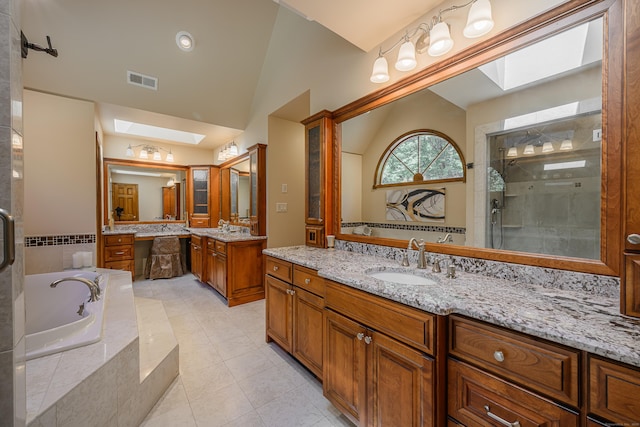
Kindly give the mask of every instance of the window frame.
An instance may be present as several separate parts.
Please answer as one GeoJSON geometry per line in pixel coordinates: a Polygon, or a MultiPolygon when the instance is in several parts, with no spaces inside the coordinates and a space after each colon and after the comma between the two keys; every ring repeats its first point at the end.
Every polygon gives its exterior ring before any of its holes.
{"type": "Polygon", "coordinates": [[[459,147],[450,137],[443,133],[432,129],[417,129],[405,133],[394,139],[381,155],[375,170],[373,189],[404,186],[411,186],[429,184],[427,185],[449,182],[466,182],[467,170],[467,165],[463,154],[459,147]],[[401,144],[411,137],[424,134],[433,135],[441,138],[448,142],[456,151],[461,161],[463,176],[458,178],[447,178],[443,179],[415,181],[387,184],[382,184],[381,181],[383,169],[392,152],[401,144]]]}

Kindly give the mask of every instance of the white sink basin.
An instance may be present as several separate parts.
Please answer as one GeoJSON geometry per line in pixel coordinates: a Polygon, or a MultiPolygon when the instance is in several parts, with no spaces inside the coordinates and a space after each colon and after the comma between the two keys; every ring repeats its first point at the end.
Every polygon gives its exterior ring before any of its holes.
{"type": "Polygon", "coordinates": [[[402,284],[421,285],[432,285],[436,283],[434,280],[425,277],[403,272],[385,271],[378,271],[374,272],[368,273],[369,276],[375,278],[385,281],[402,284]]]}

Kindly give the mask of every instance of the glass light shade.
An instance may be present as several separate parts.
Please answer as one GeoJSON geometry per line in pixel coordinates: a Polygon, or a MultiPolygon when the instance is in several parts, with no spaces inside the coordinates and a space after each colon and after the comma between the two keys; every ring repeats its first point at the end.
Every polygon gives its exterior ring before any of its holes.
{"type": "Polygon", "coordinates": [[[463,31],[464,36],[468,38],[476,38],[486,34],[493,28],[494,22],[492,19],[492,14],[491,5],[489,0],[477,0],[470,8],[466,25],[463,31]]]}
{"type": "Polygon", "coordinates": [[[148,159],[148,154],[146,150],[144,149],[143,149],[140,151],[139,158],[144,159],[148,159]]]}
{"type": "Polygon", "coordinates": [[[533,145],[529,144],[527,144],[524,149],[523,154],[527,155],[531,155],[535,153],[533,145]]]}
{"type": "Polygon", "coordinates": [[[129,157],[134,157],[134,152],[131,146],[132,145],[129,145],[126,151],[126,156],[129,157]]]}
{"type": "Polygon", "coordinates": [[[564,151],[573,149],[572,141],[568,139],[566,139],[562,141],[560,148],[560,150],[564,151]]]}
{"type": "Polygon", "coordinates": [[[395,64],[395,68],[400,71],[409,71],[415,68],[417,64],[414,44],[410,40],[406,40],[400,47],[396,63],[395,64]]]}
{"type": "Polygon", "coordinates": [[[376,83],[383,83],[389,81],[388,64],[386,58],[381,56],[376,59],[373,66],[373,70],[370,79],[371,82],[376,83]]]}
{"type": "Polygon", "coordinates": [[[517,148],[515,147],[511,147],[507,152],[507,157],[517,157],[517,148]]]}
{"type": "Polygon", "coordinates": [[[223,161],[225,160],[223,152],[223,150],[220,150],[218,154],[217,160],[219,161],[223,161]]]}
{"type": "Polygon", "coordinates": [[[166,161],[171,162],[175,161],[174,160],[174,157],[171,151],[167,154],[166,159],[166,161]]]}
{"type": "Polygon", "coordinates": [[[428,51],[429,55],[434,56],[440,56],[445,54],[451,50],[453,46],[453,41],[451,37],[448,25],[444,22],[440,22],[431,29],[430,34],[430,45],[428,51]]]}
{"type": "Polygon", "coordinates": [[[238,148],[236,144],[234,143],[232,143],[229,149],[230,156],[237,156],[238,154],[238,148]]]}
{"type": "Polygon", "coordinates": [[[156,152],[154,152],[153,156],[153,160],[159,161],[162,160],[161,155],[157,150],[156,152]]]}
{"type": "Polygon", "coordinates": [[[551,142],[545,142],[542,147],[542,152],[544,153],[553,152],[554,150],[554,148],[551,142]]]}

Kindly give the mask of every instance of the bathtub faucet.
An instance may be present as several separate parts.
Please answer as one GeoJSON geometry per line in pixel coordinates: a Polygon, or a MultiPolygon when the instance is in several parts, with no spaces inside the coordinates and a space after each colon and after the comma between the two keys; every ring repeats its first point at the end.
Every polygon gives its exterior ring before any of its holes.
{"type": "Polygon", "coordinates": [[[90,280],[83,277],[66,277],[53,281],[50,285],[51,288],[55,288],[59,283],[67,281],[77,281],[83,283],[89,287],[90,293],[90,297],[89,302],[95,302],[99,300],[100,292],[100,287],[94,282],[90,280]]]}

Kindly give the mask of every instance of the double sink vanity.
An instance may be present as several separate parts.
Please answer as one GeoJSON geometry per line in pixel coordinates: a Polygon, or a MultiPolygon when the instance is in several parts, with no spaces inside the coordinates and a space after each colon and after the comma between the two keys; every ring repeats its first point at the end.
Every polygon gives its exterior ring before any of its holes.
{"type": "Polygon", "coordinates": [[[409,267],[402,267],[399,253],[396,260],[346,251],[299,246],[266,250],[267,341],[276,341],[323,381],[324,395],[351,420],[360,425],[442,426],[446,425],[569,426],[640,422],[640,320],[619,315],[619,290],[614,282],[594,284],[595,276],[526,267],[530,272],[517,281],[463,272],[464,258],[449,259],[457,267],[454,278],[426,269],[417,269],[414,259],[409,267]]]}

